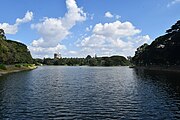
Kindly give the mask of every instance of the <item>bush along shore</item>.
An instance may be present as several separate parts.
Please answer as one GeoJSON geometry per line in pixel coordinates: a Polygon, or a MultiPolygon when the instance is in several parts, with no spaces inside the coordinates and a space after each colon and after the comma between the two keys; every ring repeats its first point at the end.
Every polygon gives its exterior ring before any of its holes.
{"type": "Polygon", "coordinates": [[[23,71],[36,69],[38,67],[34,65],[36,64],[22,64],[8,65],[0,64],[0,76],[1,76],[5,74],[17,72],[23,71]]]}

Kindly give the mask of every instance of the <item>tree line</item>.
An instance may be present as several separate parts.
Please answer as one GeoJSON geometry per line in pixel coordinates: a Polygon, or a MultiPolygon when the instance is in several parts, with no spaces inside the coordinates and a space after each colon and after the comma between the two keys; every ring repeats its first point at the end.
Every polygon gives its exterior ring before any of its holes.
{"type": "Polygon", "coordinates": [[[104,57],[92,57],[89,55],[85,58],[65,58],[55,59],[49,58],[39,59],[35,59],[36,63],[39,63],[47,65],[59,65],[76,66],[85,66],[83,65],[92,66],[128,66],[130,63],[126,58],[122,56],[118,56],[104,57]]]}

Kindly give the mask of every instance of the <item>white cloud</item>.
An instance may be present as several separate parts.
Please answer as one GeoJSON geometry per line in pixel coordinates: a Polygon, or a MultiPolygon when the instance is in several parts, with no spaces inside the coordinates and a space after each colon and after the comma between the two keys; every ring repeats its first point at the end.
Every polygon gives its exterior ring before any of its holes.
{"type": "Polygon", "coordinates": [[[32,57],[36,58],[49,57],[51,57],[55,52],[59,51],[66,50],[66,46],[59,44],[56,45],[58,46],[50,47],[46,48],[38,46],[37,47],[33,46],[28,46],[28,50],[29,48],[31,50],[31,54],[35,55],[32,57]]]}
{"type": "MultiPolygon", "coordinates": [[[[136,43],[144,44],[145,43],[149,43],[150,41],[149,42],[150,38],[149,35],[144,35],[146,36],[139,36],[134,39],[136,43]]],[[[131,39],[132,39],[132,38],[131,37],[131,39]]]]}
{"type": "Polygon", "coordinates": [[[168,3],[167,7],[169,7],[176,4],[180,3],[180,0],[175,0],[171,1],[170,3],[168,3]]]}
{"type": "Polygon", "coordinates": [[[102,23],[97,24],[93,27],[92,31],[92,35],[88,36],[87,36],[77,43],[77,46],[81,48],[81,53],[83,57],[84,54],[84,56],[88,54],[92,55],[97,54],[98,56],[109,55],[107,56],[114,55],[126,55],[124,56],[133,55],[134,53],[136,48],[142,44],[150,41],[150,37],[148,35],[142,36],[138,34],[142,31],[133,26],[133,24],[129,22],[125,22],[115,21],[116,22],[102,24],[102,23]]]}
{"type": "MultiPolygon", "coordinates": [[[[41,22],[37,24],[33,24],[31,27],[32,29],[36,29],[40,35],[41,37],[42,38],[33,41],[31,45],[30,50],[31,50],[32,48],[34,51],[32,56],[37,55],[39,54],[38,49],[36,53],[35,51],[36,49],[33,49],[34,46],[35,47],[39,47],[43,49],[47,48],[53,48],[55,47],[64,39],[70,34],[70,29],[74,26],[75,26],[77,22],[81,22],[86,20],[86,13],[83,12],[82,8],[78,8],[78,7],[75,0],[66,0],[67,12],[64,17],[60,18],[46,18],[41,22]]],[[[47,53],[45,52],[41,52],[41,56],[47,55],[47,53]]],[[[60,50],[58,48],[56,52],[60,52],[60,50]]],[[[54,53],[50,53],[51,55],[54,53]]],[[[50,49],[45,50],[47,51],[48,50],[50,49]]]]}
{"type": "MultiPolygon", "coordinates": [[[[76,51],[69,51],[68,53],[72,55],[76,55],[79,53],[76,51]]],[[[76,57],[77,57],[78,56],[76,56],[76,57]]]]}
{"type": "Polygon", "coordinates": [[[104,16],[108,18],[113,18],[120,19],[122,17],[120,15],[112,14],[112,13],[108,11],[109,12],[106,12],[104,16]]]}
{"type": "Polygon", "coordinates": [[[94,47],[99,48],[103,47],[103,45],[105,42],[105,37],[100,35],[96,35],[94,34],[85,38],[81,41],[81,45],[79,46],[85,47],[89,47],[93,48],[94,47]]]}
{"type": "Polygon", "coordinates": [[[90,27],[86,27],[86,30],[87,32],[91,31],[92,27],[92,25],[88,26],[90,27]]]}
{"type": "Polygon", "coordinates": [[[21,19],[19,18],[16,19],[16,24],[18,24],[18,25],[22,23],[26,23],[32,20],[33,18],[33,13],[28,11],[26,12],[28,13],[26,13],[24,18],[21,19]]]}
{"type": "Polygon", "coordinates": [[[16,34],[18,32],[18,28],[17,24],[11,25],[7,23],[3,23],[1,24],[0,22],[0,28],[4,30],[6,34],[16,34]]]}
{"type": "Polygon", "coordinates": [[[114,17],[109,11],[105,13],[105,17],[109,18],[113,18],[114,17]]]}
{"type": "Polygon", "coordinates": [[[109,23],[102,24],[100,23],[95,25],[94,29],[93,30],[94,33],[98,35],[102,35],[106,37],[111,37],[116,38],[121,37],[121,38],[123,37],[132,36],[141,32],[139,29],[135,29],[135,27],[129,22],[125,22],[123,23],[119,21],[115,21],[117,22],[109,23]]]}
{"type": "Polygon", "coordinates": [[[76,23],[77,22],[85,21],[86,19],[86,13],[83,12],[82,8],[78,8],[78,7],[75,0],[66,0],[66,4],[67,6],[68,12],[66,13],[64,18],[62,18],[62,26],[68,29],[71,29],[76,23]]]}
{"type": "Polygon", "coordinates": [[[90,20],[93,20],[94,18],[94,14],[90,15],[90,20]]]}
{"type": "Polygon", "coordinates": [[[15,24],[11,25],[8,23],[0,23],[0,28],[3,29],[4,29],[5,33],[8,34],[16,34],[18,31],[18,27],[20,24],[30,22],[33,18],[33,13],[28,11],[27,12],[24,17],[25,18],[19,19],[21,18],[17,18],[15,24]]]}
{"type": "Polygon", "coordinates": [[[115,19],[120,19],[122,17],[119,15],[114,16],[117,18],[115,19]]]}
{"type": "Polygon", "coordinates": [[[89,27],[86,27],[86,30],[87,32],[90,31],[89,27]]]}
{"type": "Polygon", "coordinates": [[[55,46],[69,34],[70,34],[69,29],[63,26],[62,20],[57,18],[45,18],[45,20],[41,23],[39,23],[35,25],[30,26],[32,27],[32,28],[37,30],[38,32],[42,37],[40,39],[36,40],[35,39],[32,44],[33,46],[35,42],[36,44],[36,46],[47,47],[53,47],[55,46]]]}

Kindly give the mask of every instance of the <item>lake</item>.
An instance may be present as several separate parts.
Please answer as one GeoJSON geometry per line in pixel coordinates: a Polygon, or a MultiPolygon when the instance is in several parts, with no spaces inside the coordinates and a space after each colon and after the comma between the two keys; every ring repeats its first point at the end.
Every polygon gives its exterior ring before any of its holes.
{"type": "Polygon", "coordinates": [[[101,119],[103,120],[108,119],[140,119],[144,120],[149,119],[180,119],[180,74],[161,73],[156,71],[154,72],[131,69],[127,67],[89,67],[81,66],[83,67],[51,66],[43,66],[31,71],[26,71],[5,75],[0,77],[0,119],[24,119],[28,120],[37,119],[84,119],[88,120],[101,119]]]}

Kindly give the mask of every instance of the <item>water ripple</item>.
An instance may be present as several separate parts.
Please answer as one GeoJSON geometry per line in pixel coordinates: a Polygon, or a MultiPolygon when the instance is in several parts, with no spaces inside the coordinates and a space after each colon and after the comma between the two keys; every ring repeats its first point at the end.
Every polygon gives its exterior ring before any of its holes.
{"type": "Polygon", "coordinates": [[[138,71],[124,67],[70,67],[48,66],[44,66],[32,71],[28,71],[6,75],[0,77],[0,119],[27,119],[41,119],[90,119],[88,120],[100,119],[104,120],[108,119],[130,119],[134,120],[139,119],[180,119],[180,91],[179,93],[180,84],[176,79],[180,78],[178,75],[160,74],[156,74],[143,71],[138,71]]]}

